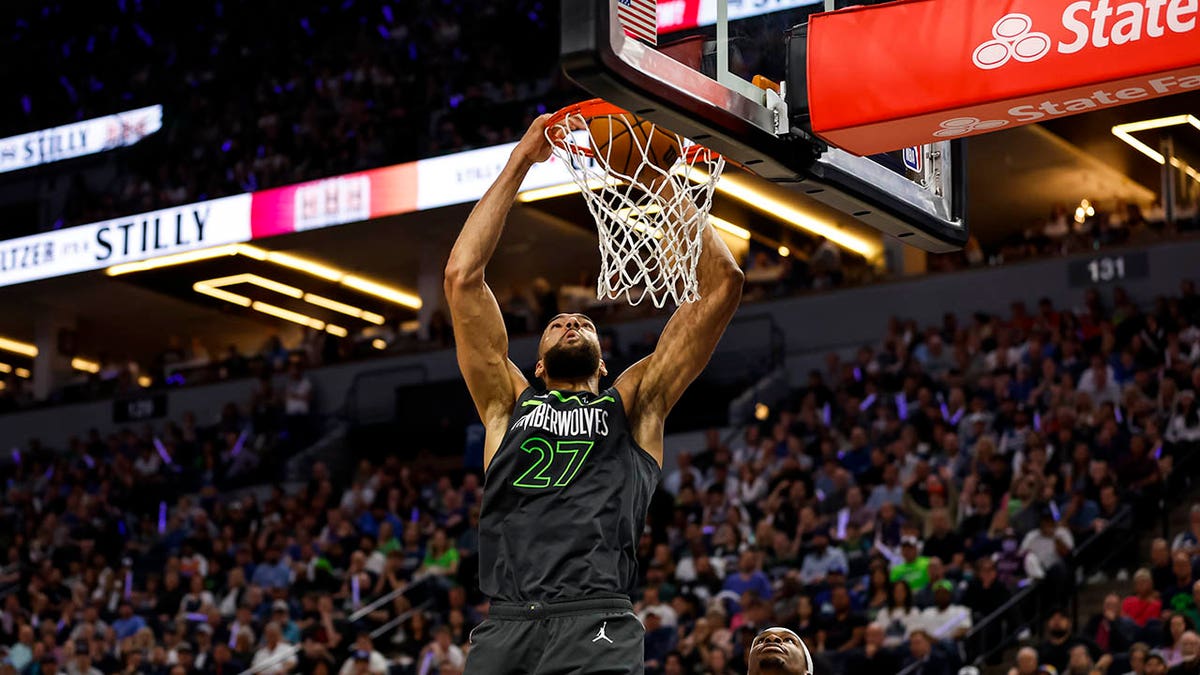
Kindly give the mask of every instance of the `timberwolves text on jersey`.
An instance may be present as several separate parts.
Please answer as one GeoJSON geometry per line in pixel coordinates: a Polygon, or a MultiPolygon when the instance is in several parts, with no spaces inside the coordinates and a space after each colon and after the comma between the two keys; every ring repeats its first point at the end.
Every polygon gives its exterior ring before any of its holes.
{"type": "Polygon", "coordinates": [[[567,600],[596,595],[625,596],[636,586],[636,546],[644,526],[649,501],[660,475],[658,463],[634,442],[619,393],[613,387],[599,393],[524,390],[513,407],[507,431],[486,471],[480,526],[480,589],[497,600],[567,600]]]}

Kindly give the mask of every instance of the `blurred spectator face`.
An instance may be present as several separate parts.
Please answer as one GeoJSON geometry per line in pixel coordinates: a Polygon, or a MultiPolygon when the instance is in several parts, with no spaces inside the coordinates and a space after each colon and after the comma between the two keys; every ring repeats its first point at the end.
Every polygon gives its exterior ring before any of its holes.
{"type": "Polygon", "coordinates": [[[752,550],[742,551],[739,557],[738,568],[741,573],[746,574],[750,574],[754,572],[756,568],[757,559],[755,554],[752,550]]]}
{"type": "Polygon", "coordinates": [[[1114,620],[1120,615],[1121,603],[1121,597],[1114,593],[1106,595],[1103,604],[1103,614],[1110,620],[1114,620]]]}
{"type": "Polygon", "coordinates": [[[685,671],[681,657],[676,653],[669,653],[666,658],[663,665],[663,675],[684,675],[685,671]]]}
{"type": "Polygon", "coordinates": [[[1070,634],[1071,628],[1071,623],[1066,614],[1060,611],[1053,614],[1047,623],[1048,632],[1053,638],[1061,640],[1065,638],[1070,634]]]}
{"type": "Polygon", "coordinates": [[[944,534],[950,531],[951,525],[949,514],[945,509],[936,509],[931,514],[931,523],[933,531],[939,534],[944,534]]]}
{"type": "Polygon", "coordinates": [[[1187,631],[1179,638],[1179,649],[1181,657],[1183,661],[1192,661],[1200,657],[1200,635],[1192,631],[1187,631]]]}
{"type": "Polygon", "coordinates": [[[1090,655],[1086,646],[1082,645],[1077,645],[1070,650],[1068,666],[1068,672],[1072,675],[1088,675],[1091,671],[1093,664],[1090,655]]]}
{"type": "Polygon", "coordinates": [[[1164,567],[1170,564],[1170,553],[1169,546],[1166,540],[1161,538],[1156,538],[1152,543],[1150,554],[1151,562],[1155,567],[1164,567]]]}
{"type": "Polygon", "coordinates": [[[647,633],[652,633],[658,630],[662,627],[662,621],[658,614],[650,611],[645,618],[645,628],[647,633]]]}
{"type": "Polygon", "coordinates": [[[1175,554],[1173,561],[1173,572],[1178,580],[1185,581],[1191,579],[1192,570],[1191,559],[1186,553],[1180,552],[1175,554]]]}
{"type": "Polygon", "coordinates": [[[1168,621],[1168,625],[1170,636],[1171,646],[1179,642],[1183,635],[1187,630],[1187,626],[1183,616],[1176,614],[1171,616],[1168,621]]]}
{"type": "Polygon", "coordinates": [[[441,626],[435,630],[435,640],[444,652],[451,646],[451,636],[449,630],[447,630],[445,626],[441,626]]]}
{"type": "Polygon", "coordinates": [[[849,611],[850,603],[847,589],[843,586],[833,588],[831,594],[831,603],[835,611],[840,614],[849,611]]]}
{"type": "Polygon", "coordinates": [[[1100,500],[1102,508],[1109,513],[1116,511],[1119,506],[1119,499],[1115,487],[1110,485],[1102,488],[1100,494],[1100,500]]]}
{"type": "Polygon", "coordinates": [[[1038,668],[1038,654],[1036,650],[1030,647],[1024,647],[1018,651],[1016,660],[1017,672],[1021,675],[1034,675],[1038,668]]]}
{"type": "Polygon", "coordinates": [[[1135,574],[1133,579],[1134,585],[1134,593],[1139,596],[1145,597],[1153,591],[1152,576],[1149,570],[1145,569],[1139,569],[1135,574]]]}
{"type": "Polygon", "coordinates": [[[931,556],[927,570],[931,582],[943,579],[945,575],[945,571],[944,564],[940,558],[931,556]]]}
{"type": "Polygon", "coordinates": [[[918,631],[913,633],[910,640],[910,650],[913,658],[919,661],[928,656],[932,647],[929,637],[922,631],[918,631]]]}
{"type": "Polygon", "coordinates": [[[935,604],[939,610],[944,610],[951,604],[952,596],[952,591],[941,584],[934,592],[934,600],[935,604]]]}
{"type": "Polygon", "coordinates": [[[1168,669],[1162,657],[1157,654],[1151,654],[1146,657],[1144,669],[1145,675],[1166,675],[1168,669]]]}
{"type": "Polygon", "coordinates": [[[867,625],[864,638],[867,646],[877,649],[882,648],[886,635],[886,633],[882,625],[873,622],[867,625]]]}

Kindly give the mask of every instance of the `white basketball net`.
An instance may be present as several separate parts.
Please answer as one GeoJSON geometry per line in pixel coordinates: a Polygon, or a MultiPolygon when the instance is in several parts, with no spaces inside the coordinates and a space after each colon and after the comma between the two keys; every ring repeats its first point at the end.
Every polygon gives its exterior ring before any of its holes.
{"type": "Polygon", "coordinates": [[[647,297],[660,309],[670,300],[677,305],[699,299],[696,271],[715,186],[724,167],[724,158],[660,127],[653,127],[647,137],[628,132],[631,142],[641,146],[633,152],[642,159],[632,176],[617,170],[609,161],[612,151],[611,138],[592,138],[593,130],[610,135],[627,130],[628,122],[620,115],[588,115],[572,112],[545,131],[555,154],[570,170],[598,226],[601,268],[597,284],[597,299],[617,299],[623,296],[634,306],[647,297]],[[647,159],[658,135],[666,135],[684,150],[671,167],[661,167],[647,159]],[[608,117],[608,124],[587,124],[601,117],[608,117]]]}

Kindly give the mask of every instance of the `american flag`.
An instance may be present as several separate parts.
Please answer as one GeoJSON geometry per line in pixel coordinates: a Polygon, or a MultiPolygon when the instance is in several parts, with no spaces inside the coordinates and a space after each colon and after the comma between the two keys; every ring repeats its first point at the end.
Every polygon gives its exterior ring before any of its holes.
{"type": "Polygon", "coordinates": [[[633,37],[641,39],[655,45],[657,44],[657,0],[616,0],[618,11],[618,16],[627,34],[633,37]]]}

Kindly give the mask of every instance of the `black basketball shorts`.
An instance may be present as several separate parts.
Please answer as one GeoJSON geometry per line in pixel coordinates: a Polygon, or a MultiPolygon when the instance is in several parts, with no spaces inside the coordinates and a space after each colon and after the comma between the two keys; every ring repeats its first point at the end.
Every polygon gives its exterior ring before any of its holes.
{"type": "Polygon", "coordinates": [[[517,673],[552,675],[571,673],[615,675],[642,674],[644,670],[644,629],[627,599],[595,598],[552,603],[530,602],[522,603],[492,602],[488,618],[472,630],[464,675],[507,675],[517,673]]]}

